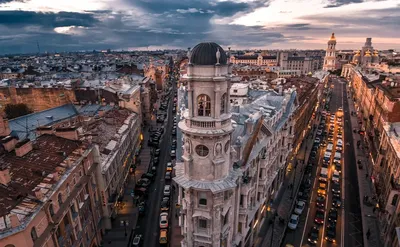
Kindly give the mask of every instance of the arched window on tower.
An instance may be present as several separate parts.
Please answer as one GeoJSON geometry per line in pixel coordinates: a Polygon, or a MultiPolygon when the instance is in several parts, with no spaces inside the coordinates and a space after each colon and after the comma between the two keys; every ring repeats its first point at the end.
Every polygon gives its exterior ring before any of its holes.
{"type": "Polygon", "coordinates": [[[204,94],[200,95],[199,95],[197,99],[197,103],[198,107],[197,108],[198,112],[198,116],[211,116],[211,102],[210,97],[204,94]]]}
{"type": "Polygon", "coordinates": [[[221,105],[220,114],[222,114],[226,112],[227,111],[226,107],[226,103],[227,99],[226,93],[224,93],[221,98],[221,105]]]}

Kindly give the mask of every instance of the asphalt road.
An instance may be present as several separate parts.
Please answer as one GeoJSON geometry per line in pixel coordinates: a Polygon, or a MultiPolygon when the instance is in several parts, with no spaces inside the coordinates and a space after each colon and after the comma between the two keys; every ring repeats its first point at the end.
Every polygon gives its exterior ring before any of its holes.
{"type": "Polygon", "coordinates": [[[170,152],[172,137],[173,114],[172,113],[173,96],[176,89],[176,83],[172,83],[174,89],[171,94],[168,109],[168,117],[166,123],[164,124],[165,128],[165,131],[159,146],[160,150],[159,163],[157,167],[157,171],[155,181],[151,184],[148,198],[146,202],[146,212],[144,216],[140,217],[138,223],[136,227],[135,234],[143,234],[143,241],[142,246],[159,246],[159,225],[160,209],[161,201],[163,197],[163,191],[165,183],[164,177],[166,170],[166,164],[171,161],[170,152]]]}
{"type": "Polygon", "coordinates": [[[352,130],[350,123],[350,114],[349,110],[347,94],[345,85],[343,83],[343,91],[344,97],[343,101],[344,105],[344,118],[347,123],[344,127],[345,142],[349,142],[351,149],[348,148],[348,151],[344,152],[344,161],[346,165],[345,171],[345,198],[344,203],[345,213],[344,236],[344,246],[349,246],[356,247],[363,246],[362,220],[361,213],[359,197],[359,189],[357,173],[357,169],[355,153],[351,150],[353,146],[352,130]]]}
{"type": "MultiPolygon", "coordinates": [[[[286,244],[291,244],[295,246],[310,246],[307,240],[308,238],[308,234],[313,226],[316,225],[314,222],[317,205],[316,207],[317,192],[319,185],[318,177],[322,166],[322,159],[326,148],[321,148],[319,150],[316,161],[313,167],[313,171],[310,178],[313,183],[309,200],[300,218],[300,221],[297,230],[293,231],[289,230],[286,234],[283,242],[283,246],[286,244]]],[[[324,240],[326,233],[326,228],[328,220],[328,213],[332,204],[331,179],[332,170],[330,168],[330,171],[326,193],[326,198],[324,210],[325,210],[325,223],[320,226],[319,239],[316,246],[354,246],[351,245],[342,244],[344,235],[345,235],[343,225],[348,223],[344,219],[345,213],[343,209],[339,209],[339,213],[336,230],[336,243],[331,243],[324,240]]],[[[334,78],[331,83],[334,85],[331,98],[329,105],[329,111],[334,114],[335,114],[339,107],[343,107],[344,100],[346,96],[344,95],[343,91],[345,91],[345,84],[339,82],[334,78]]],[[[343,189],[345,182],[344,178],[347,170],[344,167],[348,162],[345,157],[342,167],[343,172],[342,176],[341,185],[342,197],[344,196],[343,189]]],[[[344,127],[343,131],[344,143],[346,142],[346,136],[352,136],[351,133],[346,132],[345,121],[344,117],[342,123],[344,127]]],[[[335,138],[333,151],[335,150],[336,140],[336,136],[338,127],[337,120],[335,120],[335,138]]],[[[346,147],[344,147],[344,156],[346,156],[346,147]]],[[[327,122],[329,122],[329,118],[327,118],[327,122]]]]}

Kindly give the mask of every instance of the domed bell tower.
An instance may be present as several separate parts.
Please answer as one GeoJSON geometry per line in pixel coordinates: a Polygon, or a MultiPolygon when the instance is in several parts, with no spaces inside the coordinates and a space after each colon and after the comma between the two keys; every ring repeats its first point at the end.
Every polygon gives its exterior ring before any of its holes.
{"type": "Polygon", "coordinates": [[[188,109],[184,115],[184,121],[179,123],[179,127],[182,131],[184,138],[184,147],[183,158],[185,165],[185,175],[191,179],[205,181],[212,181],[222,179],[228,175],[230,160],[230,134],[233,130],[231,122],[231,116],[229,108],[230,104],[230,80],[229,76],[231,68],[227,62],[228,56],[220,46],[215,43],[200,43],[188,52],[189,62],[187,74],[188,80],[187,88],[188,92],[188,109]]]}
{"type": "Polygon", "coordinates": [[[181,210],[180,223],[184,237],[181,243],[182,247],[196,247],[200,246],[217,247],[231,247],[236,227],[235,218],[238,172],[231,167],[231,134],[233,130],[230,109],[230,81],[231,67],[228,61],[228,56],[222,48],[215,43],[200,43],[188,52],[189,62],[187,72],[188,109],[184,111],[183,118],[178,125],[182,132],[184,141],[183,148],[182,163],[177,163],[175,167],[176,177],[173,178],[178,187],[178,203],[182,205],[181,210]]]}

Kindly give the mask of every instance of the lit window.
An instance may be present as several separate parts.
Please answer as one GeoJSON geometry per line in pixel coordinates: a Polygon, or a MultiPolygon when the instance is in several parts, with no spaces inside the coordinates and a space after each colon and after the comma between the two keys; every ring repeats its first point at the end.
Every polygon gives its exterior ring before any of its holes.
{"type": "Polygon", "coordinates": [[[197,145],[195,149],[198,156],[204,157],[208,155],[209,151],[209,149],[204,145],[197,145]]]}

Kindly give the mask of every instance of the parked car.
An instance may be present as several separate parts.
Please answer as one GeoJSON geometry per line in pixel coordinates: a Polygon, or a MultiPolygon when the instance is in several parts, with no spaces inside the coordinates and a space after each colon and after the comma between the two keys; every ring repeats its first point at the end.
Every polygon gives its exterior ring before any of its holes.
{"type": "Polygon", "coordinates": [[[145,173],[141,175],[141,178],[146,178],[152,180],[153,182],[155,178],[154,174],[150,173],[145,173]]]}
{"type": "Polygon", "coordinates": [[[296,214],[292,214],[288,223],[288,228],[294,230],[296,229],[299,221],[299,216],[296,214]]]}
{"type": "Polygon", "coordinates": [[[162,201],[161,204],[161,211],[164,212],[168,212],[169,210],[169,206],[167,201],[162,201]]]}
{"type": "Polygon", "coordinates": [[[175,158],[176,156],[176,150],[171,150],[170,154],[171,158],[175,158]]]}
{"type": "Polygon", "coordinates": [[[170,162],[167,163],[166,171],[172,172],[173,168],[172,163],[170,162]]]}
{"type": "Polygon", "coordinates": [[[138,186],[143,187],[145,188],[149,186],[151,182],[148,178],[142,178],[138,180],[137,183],[138,186]]]}
{"type": "Polygon", "coordinates": [[[169,228],[168,227],[168,213],[166,212],[162,212],[160,215],[160,224],[159,224],[161,229],[169,228]]]}
{"type": "Polygon", "coordinates": [[[160,154],[160,149],[156,149],[155,148],[154,155],[158,157],[160,154]]]}
{"type": "Polygon", "coordinates": [[[166,172],[165,175],[165,180],[171,180],[171,172],[166,172]]]}
{"type": "Polygon", "coordinates": [[[163,191],[164,196],[170,196],[171,192],[171,188],[170,185],[165,185],[164,188],[164,193],[163,191]]]}
{"type": "Polygon", "coordinates": [[[162,244],[167,244],[168,242],[168,236],[167,229],[161,229],[160,232],[159,243],[162,244]]]}

